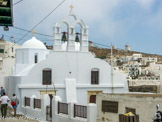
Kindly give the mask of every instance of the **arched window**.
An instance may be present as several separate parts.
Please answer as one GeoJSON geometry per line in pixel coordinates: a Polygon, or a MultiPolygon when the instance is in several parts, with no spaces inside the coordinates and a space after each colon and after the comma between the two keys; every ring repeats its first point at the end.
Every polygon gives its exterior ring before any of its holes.
{"type": "Polygon", "coordinates": [[[38,54],[35,54],[34,58],[34,62],[37,63],[38,63],[38,54]]]}
{"type": "Polygon", "coordinates": [[[97,68],[93,68],[91,71],[91,84],[99,84],[99,69],[97,68]]]}
{"type": "Polygon", "coordinates": [[[42,74],[42,78],[43,76],[42,80],[42,84],[45,85],[51,85],[52,81],[52,70],[47,68],[48,69],[43,69],[42,74]]]}

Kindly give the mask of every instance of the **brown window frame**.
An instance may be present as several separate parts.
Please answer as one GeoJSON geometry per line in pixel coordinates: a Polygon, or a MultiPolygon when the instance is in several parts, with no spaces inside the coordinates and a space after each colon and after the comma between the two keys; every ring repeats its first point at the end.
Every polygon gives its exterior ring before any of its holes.
{"type": "MultiPolygon", "coordinates": [[[[42,84],[45,85],[51,85],[52,81],[52,70],[43,70],[42,73],[42,84]],[[45,75],[43,74],[47,72],[50,72],[50,83],[46,82],[48,81],[43,81],[45,80],[44,75],[45,77],[45,75]]],[[[47,75],[48,76],[46,73],[46,78],[46,80],[48,79],[47,75]]]]}
{"type": "Polygon", "coordinates": [[[41,99],[38,99],[34,98],[34,109],[37,108],[41,109],[41,99]]]}
{"type": "Polygon", "coordinates": [[[91,84],[99,84],[99,71],[91,71],[91,84]]]}

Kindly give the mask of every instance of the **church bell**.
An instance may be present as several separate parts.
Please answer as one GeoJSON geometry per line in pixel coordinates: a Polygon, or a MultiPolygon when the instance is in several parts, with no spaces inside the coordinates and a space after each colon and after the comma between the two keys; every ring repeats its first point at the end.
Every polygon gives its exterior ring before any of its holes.
{"type": "Polygon", "coordinates": [[[79,35],[78,37],[79,33],[76,33],[75,42],[79,42],[79,35]]]}
{"type": "Polygon", "coordinates": [[[66,34],[66,32],[61,32],[63,33],[61,41],[65,41],[63,42],[67,41],[66,34]]]}

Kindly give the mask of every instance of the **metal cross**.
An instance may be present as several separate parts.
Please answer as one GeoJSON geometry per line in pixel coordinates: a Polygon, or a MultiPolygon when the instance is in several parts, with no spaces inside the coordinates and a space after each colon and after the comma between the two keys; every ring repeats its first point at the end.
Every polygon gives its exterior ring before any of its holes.
{"type": "Polygon", "coordinates": [[[35,36],[35,31],[33,29],[32,32],[33,36],[35,36]]]}
{"type": "Polygon", "coordinates": [[[70,5],[70,13],[73,11],[71,10],[75,7],[72,5],[70,5]]]}

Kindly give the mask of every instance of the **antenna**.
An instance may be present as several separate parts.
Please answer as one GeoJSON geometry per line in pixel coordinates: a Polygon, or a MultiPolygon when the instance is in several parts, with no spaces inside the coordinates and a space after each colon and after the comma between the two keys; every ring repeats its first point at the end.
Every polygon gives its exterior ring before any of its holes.
{"type": "Polygon", "coordinates": [[[111,77],[112,89],[112,93],[114,93],[114,88],[113,75],[113,55],[112,42],[111,43],[111,77]]]}

